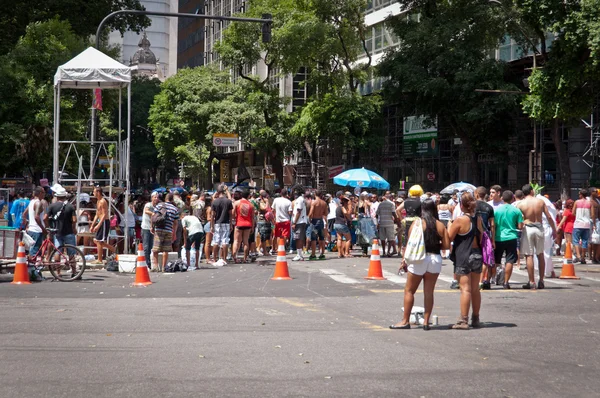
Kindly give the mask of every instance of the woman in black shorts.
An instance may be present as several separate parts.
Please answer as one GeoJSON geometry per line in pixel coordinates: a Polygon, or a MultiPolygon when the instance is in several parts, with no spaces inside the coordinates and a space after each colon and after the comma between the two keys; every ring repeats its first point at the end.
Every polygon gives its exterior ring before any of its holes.
{"type": "Polygon", "coordinates": [[[481,327],[480,316],[481,297],[479,287],[479,282],[483,261],[480,241],[483,231],[483,226],[481,218],[475,215],[476,200],[470,192],[462,193],[460,204],[463,214],[452,223],[449,232],[449,239],[454,242],[451,258],[454,263],[454,272],[458,279],[461,291],[460,302],[461,315],[456,324],[452,325],[452,329],[469,329],[468,316],[472,305],[472,320],[471,327],[476,328],[481,327]]]}

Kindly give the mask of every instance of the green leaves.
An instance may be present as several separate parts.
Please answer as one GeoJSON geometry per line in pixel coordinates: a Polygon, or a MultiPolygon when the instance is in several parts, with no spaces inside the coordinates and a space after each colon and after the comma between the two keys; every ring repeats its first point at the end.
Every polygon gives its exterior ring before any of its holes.
{"type": "Polygon", "coordinates": [[[291,133],[311,142],[321,137],[334,137],[341,142],[346,143],[349,148],[358,147],[364,147],[366,138],[370,132],[371,122],[379,118],[382,101],[378,95],[364,96],[346,89],[326,94],[321,98],[312,101],[303,108],[299,119],[292,129],[291,133]]]}
{"type": "MultiPolygon", "coordinates": [[[[10,52],[21,37],[26,34],[27,26],[32,23],[48,21],[54,19],[68,22],[72,28],[72,32],[77,36],[84,39],[95,33],[97,27],[103,18],[114,11],[124,9],[131,9],[140,10],[144,9],[139,0],[62,0],[58,1],[38,0],[11,0],[3,3],[2,13],[0,13],[0,55],[10,52]]],[[[122,15],[108,22],[105,31],[117,30],[123,33],[129,29],[139,32],[145,27],[150,26],[150,19],[144,16],[132,16],[122,15]]]]}
{"type": "Polygon", "coordinates": [[[538,9],[538,2],[522,1],[517,2],[523,14],[528,18],[528,22],[541,32],[550,31],[559,33],[547,55],[542,69],[534,70],[529,78],[530,94],[523,100],[523,110],[533,118],[542,121],[550,121],[554,119],[567,120],[574,118],[587,117],[595,101],[594,90],[600,83],[600,1],[596,0],[563,3],[544,0],[544,10],[538,9]]]}
{"type": "MultiPolygon", "coordinates": [[[[19,172],[26,164],[34,170],[41,171],[48,168],[52,160],[47,150],[52,145],[53,109],[53,77],[57,67],[84,49],[85,41],[73,32],[68,22],[53,19],[49,21],[33,23],[26,28],[26,32],[9,54],[0,57],[0,115],[0,139],[1,155],[0,172],[14,171],[19,172]]],[[[84,104],[84,99],[89,98],[89,93],[76,93],[65,97],[62,106],[61,137],[77,137],[85,131],[86,118],[79,119],[80,112],[86,113],[91,100],[83,108],[75,106],[84,104]]]]}
{"type": "Polygon", "coordinates": [[[210,67],[183,69],[162,84],[160,93],[156,96],[150,109],[149,125],[154,134],[154,141],[161,159],[182,162],[196,171],[205,171],[209,168],[207,162],[214,153],[212,139],[213,133],[241,133],[256,123],[257,117],[256,112],[245,102],[242,87],[231,83],[229,73],[220,71],[210,67]]]}

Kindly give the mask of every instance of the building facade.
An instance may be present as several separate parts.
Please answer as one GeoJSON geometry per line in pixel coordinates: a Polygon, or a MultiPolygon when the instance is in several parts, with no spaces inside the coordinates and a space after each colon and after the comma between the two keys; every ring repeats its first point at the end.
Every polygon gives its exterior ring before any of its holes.
{"type": "MultiPolygon", "coordinates": [[[[157,61],[157,74],[162,78],[166,78],[176,73],[177,69],[177,44],[178,18],[172,17],[166,17],[150,16],[152,24],[141,34],[129,31],[122,36],[118,31],[111,32],[109,36],[109,43],[120,47],[121,51],[121,62],[126,65],[132,64],[134,54],[139,51],[139,43],[141,42],[144,32],[152,46],[152,50],[156,57],[157,61]]],[[[170,12],[174,13],[178,11],[178,0],[141,0],[140,3],[149,11],[166,12],[170,12]]]]}
{"type": "MultiPolygon", "coordinates": [[[[205,61],[204,43],[205,41],[205,26],[208,22],[202,19],[184,18],[179,18],[178,27],[177,69],[187,67],[191,68],[204,65],[205,61]]],[[[179,13],[204,14],[205,0],[179,0],[179,13]]]]}

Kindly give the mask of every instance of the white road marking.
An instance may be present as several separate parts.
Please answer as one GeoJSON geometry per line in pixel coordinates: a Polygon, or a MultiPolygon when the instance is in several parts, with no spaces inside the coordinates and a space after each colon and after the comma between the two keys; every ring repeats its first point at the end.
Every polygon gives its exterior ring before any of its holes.
{"type": "Polygon", "coordinates": [[[383,276],[388,280],[393,283],[400,284],[405,284],[407,279],[406,276],[401,276],[397,274],[387,271],[383,270],[383,276]]]}
{"type": "Polygon", "coordinates": [[[597,278],[585,276],[578,275],[581,279],[592,280],[590,281],[600,282],[600,278],[597,278]]]}
{"type": "Polygon", "coordinates": [[[282,316],[287,315],[287,314],[280,311],[274,309],[264,308],[255,308],[256,311],[263,313],[266,315],[273,316],[282,316]]]}
{"type": "Polygon", "coordinates": [[[446,282],[451,283],[455,280],[453,279],[455,278],[447,276],[440,273],[438,277],[438,280],[441,280],[446,282]]]}
{"type": "Polygon", "coordinates": [[[320,272],[328,276],[334,280],[341,283],[350,284],[357,284],[362,283],[362,282],[355,279],[351,278],[340,272],[336,270],[332,269],[320,269],[320,272]]]}
{"type": "MultiPolygon", "coordinates": [[[[556,279],[544,278],[544,282],[556,284],[561,285],[572,285],[572,282],[570,282],[563,280],[556,279]]],[[[528,278],[528,273],[515,268],[513,268],[513,274],[524,276],[528,278]]],[[[537,270],[535,274],[537,275],[537,270]]]]}

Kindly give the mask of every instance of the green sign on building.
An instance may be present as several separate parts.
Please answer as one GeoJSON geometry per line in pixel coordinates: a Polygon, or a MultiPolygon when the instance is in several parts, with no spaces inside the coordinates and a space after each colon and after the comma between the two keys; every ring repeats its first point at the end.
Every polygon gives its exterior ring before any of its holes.
{"type": "Polygon", "coordinates": [[[437,156],[439,152],[438,143],[437,121],[432,121],[422,116],[411,116],[404,119],[403,139],[404,149],[403,153],[405,157],[437,156]]]}

